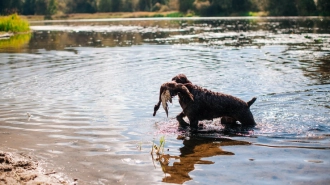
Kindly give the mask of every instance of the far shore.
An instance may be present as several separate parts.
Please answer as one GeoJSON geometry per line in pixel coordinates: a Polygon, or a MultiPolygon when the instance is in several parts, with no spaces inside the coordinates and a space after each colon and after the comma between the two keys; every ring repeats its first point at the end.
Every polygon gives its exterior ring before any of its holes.
{"type": "MultiPolygon", "coordinates": [[[[187,20],[204,19],[238,19],[236,18],[243,19],[290,19],[313,18],[320,18],[320,16],[268,16],[268,14],[264,12],[257,12],[252,15],[248,16],[242,16],[234,15],[230,16],[210,17],[202,17],[195,15],[187,14],[185,15],[179,12],[175,11],[171,11],[167,12],[120,12],[98,13],[92,13],[94,14],[87,13],[65,14],[59,14],[48,17],[44,15],[20,15],[21,18],[26,20],[31,23],[38,22],[64,22],[95,21],[96,19],[100,19],[109,20],[109,19],[121,21],[123,19],[128,20],[133,19],[131,20],[141,19],[145,20],[154,18],[167,19],[183,19],[187,20]]],[[[321,17],[324,18],[330,18],[328,17],[321,17]]],[[[1,36],[1,31],[0,34],[1,36]]]]}
{"type": "Polygon", "coordinates": [[[98,13],[85,13],[65,14],[58,14],[48,17],[44,15],[20,15],[20,17],[29,21],[29,22],[33,21],[54,20],[67,20],[90,19],[94,19],[115,18],[136,18],[157,17],[178,16],[182,16],[184,15],[176,11],[169,11],[167,12],[118,12],[98,13]]]}

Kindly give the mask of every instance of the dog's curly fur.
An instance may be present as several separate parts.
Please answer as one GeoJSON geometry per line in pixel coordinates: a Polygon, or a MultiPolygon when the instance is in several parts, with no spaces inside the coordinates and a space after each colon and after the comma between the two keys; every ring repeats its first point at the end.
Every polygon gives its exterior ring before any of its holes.
{"type": "MultiPolygon", "coordinates": [[[[180,114],[176,117],[181,127],[185,127],[189,125],[183,119],[186,115],[189,120],[191,129],[198,129],[198,121],[205,120],[211,120],[214,118],[224,117],[224,121],[229,120],[230,123],[235,122],[237,120],[241,123],[243,127],[252,127],[256,125],[255,121],[251,112],[249,108],[254,102],[256,98],[246,102],[236,97],[218,92],[214,92],[198,86],[191,83],[184,74],[179,74],[172,78],[172,83],[182,84],[188,89],[190,93],[183,93],[179,90],[175,88],[171,88],[169,89],[172,96],[179,95],[179,103],[183,110],[180,114]],[[191,97],[192,94],[193,100],[191,97]]],[[[155,105],[154,112],[154,116],[158,109],[155,105]]],[[[161,90],[166,88],[168,86],[163,84],[161,90]]]]}

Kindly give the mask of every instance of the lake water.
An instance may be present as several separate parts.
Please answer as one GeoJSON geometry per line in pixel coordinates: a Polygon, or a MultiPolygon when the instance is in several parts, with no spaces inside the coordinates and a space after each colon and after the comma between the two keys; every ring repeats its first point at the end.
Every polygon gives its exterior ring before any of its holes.
{"type": "Polygon", "coordinates": [[[66,175],[71,179],[77,179],[79,184],[220,184],[330,184],[330,19],[313,17],[301,18],[269,18],[249,19],[245,18],[177,19],[153,19],[89,20],[58,22],[33,22],[31,35],[14,37],[9,40],[0,40],[0,147],[10,150],[16,150],[30,154],[42,161],[47,170],[66,175]],[[170,104],[169,119],[161,108],[155,117],[152,116],[154,106],[157,102],[160,85],[180,73],[184,73],[193,83],[211,90],[234,95],[246,101],[255,96],[258,100],[250,107],[258,125],[248,134],[226,134],[217,119],[212,122],[204,122],[204,131],[194,135],[178,131],[175,117],[181,110],[177,98],[170,104]],[[153,143],[158,145],[162,136],[166,137],[163,155],[150,154],[153,143]]]}

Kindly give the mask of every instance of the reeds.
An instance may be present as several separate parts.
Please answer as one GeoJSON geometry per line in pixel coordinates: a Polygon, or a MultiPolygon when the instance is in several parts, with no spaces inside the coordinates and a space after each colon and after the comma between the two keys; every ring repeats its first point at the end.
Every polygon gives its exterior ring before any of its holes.
{"type": "Polygon", "coordinates": [[[152,155],[154,152],[158,155],[160,155],[164,153],[165,140],[165,136],[162,136],[159,141],[159,145],[157,146],[153,141],[151,153],[152,155]]]}
{"type": "Polygon", "coordinates": [[[15,32],[13,33],[22,32],[26,32],[30,30],[28,21],[22,19],[16,14],[12,14],[12,15],[1,17],[0,18],[0,31],[7,32],[15,32]]]}

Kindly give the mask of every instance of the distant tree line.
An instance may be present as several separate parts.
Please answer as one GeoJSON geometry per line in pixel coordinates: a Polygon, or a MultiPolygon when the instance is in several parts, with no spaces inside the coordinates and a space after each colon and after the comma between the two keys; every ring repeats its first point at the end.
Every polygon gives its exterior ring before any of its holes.
{"type": "Polygon", "coordinates": [[[248,15],[249,12],[266,12],[270,16],[317,16],[315,15],[330,16],[330,0],[180,0],[180,11],[183,12],[192,11],[197,13],[202,16],[219,16],[242,15],[248,15]]]}
{"type": "Polygon", "coordinates": [[[15,13],[27,15],[53,15],[59,13],[67,14],[74,13],[85,13],[108,12],[124,12],[147,11],[167,11],[171,10],[194,14],[202,16],[222,16],[245,15],[249,15],[249,12],[266,12],[267,15],[272,16],[313,16],[317,15],[328,16],[330,15],[330,0],[0,0],[0,14],[5,15],[15,13]]]}

